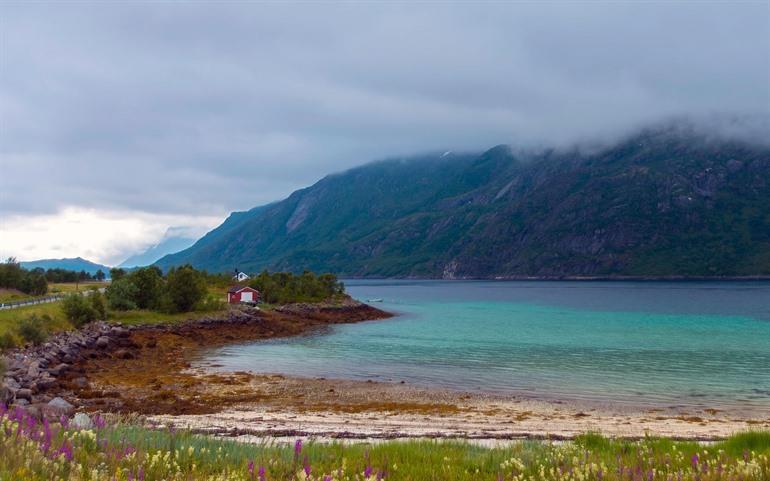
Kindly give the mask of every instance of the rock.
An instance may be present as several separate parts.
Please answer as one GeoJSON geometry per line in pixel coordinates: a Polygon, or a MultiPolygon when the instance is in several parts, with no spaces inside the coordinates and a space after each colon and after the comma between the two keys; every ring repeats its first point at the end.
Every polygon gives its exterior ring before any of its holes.
{"type": "Polygon", "coordinates": [[[39,362],[35,361],[35,362],[31,363],[28,368],[26,374],[28,378],[32,379],[36,378],[39,374],[39,362]]]}
{"type": "Polygon", "coordinates": [[[77,387],[82,389],[88,387],[89,384],[87,379],[84,377],[78,377],[71,381],[71,384],[77,387]]]}
{"type": "Polygon", "coordinates": [[[122,338],[129,337],[130,333],[128,330],[121,327],[114,327],[110,329],[109,334],[112,337],[117,337],[122,338]]]}
{"type": "Polygon", "coordinates": [[[44,390],[48,389],[52,387],[56,384],[56,379],[47,375],[46,375],[39,378],[36,383],[39,390],[44,390]]]}
{"type": "Polygon", "coordinates": [[[127,350],[123,349],[120,349],[122,350],[118,350],[115,354],[115,358],[116,357],[120,359],[133,359],[135,358],[134,354],[127,350]]]}
{"type": "Polygon", "coordinates": [[[104,336],[100,336],[95,342],[95,346],[100,349],[104,349],[108,347],[110,343],[110,339],[108,337],[104,336]]]}
{"type": "Polygon", "coordinates": [[[84,413],[76,413],[69,425],[76,429],[93,429],[93,423],[88,415],[84,413]]]}
{"type": "Polygon", "coordinates": [[[33,394],[31,389],[25,388],[21,388],[23,389],[18,389],[16,392],[16,397],[17,401],[20,399],[31,400],[33,394]]]}
{"type": "Polygon", "coordinates": [[[49,407],[67,412],[75,409],[72,404],[60,397],[56,397],[46,404],[49,407]]]}
{"type": "Polygon", "coordinates": [[[17,379],[12,378],[8,377],[10,378],[5,378],[2,383],[3,386],[7,386],[9,388],[18,389],[21,387],[19,383],[15,380],[17,379]]]}
{"type": "Polygon", "coordinates": [[[61,363],[52,368],[48,369],[48,372],[53,376],[57,377],[59,376],[68,370],[69,366],[69,365],[65,363],[61,363]]]}
{"type": "Polygon", "coordinates": [[[30,401],[26,399],[21,399],[17,398],[13,404],[15,406],[23,407],[29,405],[30,403],[30,401]]]}
{"type": "Polygon", "coordinates": [[[4,385],[0,387],[0,403],[7,405],[11,403],[16,397],[16,389],[8,387],[4,385]]]}

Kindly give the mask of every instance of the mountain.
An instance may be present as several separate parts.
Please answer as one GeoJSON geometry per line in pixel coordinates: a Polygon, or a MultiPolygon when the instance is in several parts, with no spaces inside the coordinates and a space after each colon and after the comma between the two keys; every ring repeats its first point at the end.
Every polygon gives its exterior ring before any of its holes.
{"type": "Polygon", "coordinates": [[[593,276],[745,276],[770,274],[770,147],[703,134],[687,128],[647,129],[604,148],[515,152],[503,145],[479,154],[445,154],[376,162],[326,177],[312,186],[295,192],[283,201],[233,215],[187,250],[162,258],[157,264],[163,268],[188,262],[211,271],[303,270],[330,271],[346,276],[463,278],[593,276]]]}
{"type": "Polygon", "coordinates": [[[125,268],[141,267],[150,265],[166,255],[180,251],[189,247],[195,243],[196,239],[184,236],[175,236],[167,234],[159,243],[152,246],[141,253],[133,255],[120,263],[118,267],[125,268]]]}
{"type": "Polygon", "coordinates": [[[77,272],[84,271],[92,275],[101,270],[105,275],[109,276],[110,271],[110,267],[92,262],[82,258],[78,257],[76,258],[48,259],[29,261],[23,261],[20,263],[23,268],[31,270],[36,268],[49,269],[53,269],[58,268],[77,272]]]}

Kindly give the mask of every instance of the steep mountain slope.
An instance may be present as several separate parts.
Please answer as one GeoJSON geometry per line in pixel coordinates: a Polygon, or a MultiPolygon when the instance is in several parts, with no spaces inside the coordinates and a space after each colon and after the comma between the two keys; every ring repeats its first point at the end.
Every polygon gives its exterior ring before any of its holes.
{"type": "Polygon", "coordinates": [[[49,259],[30,261],[23,261],[20,263],[23,268],[30,270],[38,268],[46,269],[54,269],[58,268],[77,272],[84,271],[92,275],[101,270],[105,275],[109,276],[110,267],[92,262],[82,258],[79,257],[75,258],[49,259]]]}
{"type": "Polygon", "coordinates": [[[448,155],[378,162],[327,177],[277,203],[244,213],[237,213],[190,248],[157,262],[162,268],[186,262],[211,270],[326,270],[349,276],[499,277],[531,276],[684,275],[694,276],[770,274],[770,149],[738,142],[710,139],[682,129],[647,130],[614,146],[588,153],[555,151],[516,153],[501,145],[479,155],[448,155]]]}

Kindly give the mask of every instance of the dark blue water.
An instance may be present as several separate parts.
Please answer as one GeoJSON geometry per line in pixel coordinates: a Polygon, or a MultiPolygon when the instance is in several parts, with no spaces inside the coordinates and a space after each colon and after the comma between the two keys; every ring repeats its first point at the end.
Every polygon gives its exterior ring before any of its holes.
{"type": "Polygon", "coordinates": [[[209,360],[233,369],[312,376],[400,381],[456,389],[510,393],[534,397],[622,402],[636,405],[738,407],[770,413],[770,282],[570,282],[348,281],[349,293],[360,300],[383,298],[378,307],[401,314],[394,319],[330,327],[307,336],[230,346],[212,353],[209,360]]]}

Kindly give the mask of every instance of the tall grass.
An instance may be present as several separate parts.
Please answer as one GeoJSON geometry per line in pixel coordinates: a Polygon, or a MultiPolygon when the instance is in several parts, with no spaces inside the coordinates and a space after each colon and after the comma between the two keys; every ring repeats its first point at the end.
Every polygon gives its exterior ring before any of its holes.
{"type": "Polygon", "coordinates": [[[299,440],[293,445],[270,443],[250,444],[178,431],[150,429],[128,421],[117,420],[108,424],[96,417],[93,429],[72,429],[67,418],[58,423],[39,423],[22,410],[0,413],[0,480],[135,481],[187,481],[316,480],[320,481],[433,480],[586,481],[705,481],[730,480],[761,481],[770,479],[770,433],[757,431],[736,435],[725,441],[711,445],[651,438],[636,442],[607,439],[595,434],[582,436],[573,442],[559,443],[528,441],[515,442],[504,447],[490,448],[458,441],[430,441],[386,442],[371,444],[316,443],[299,440]]]}

